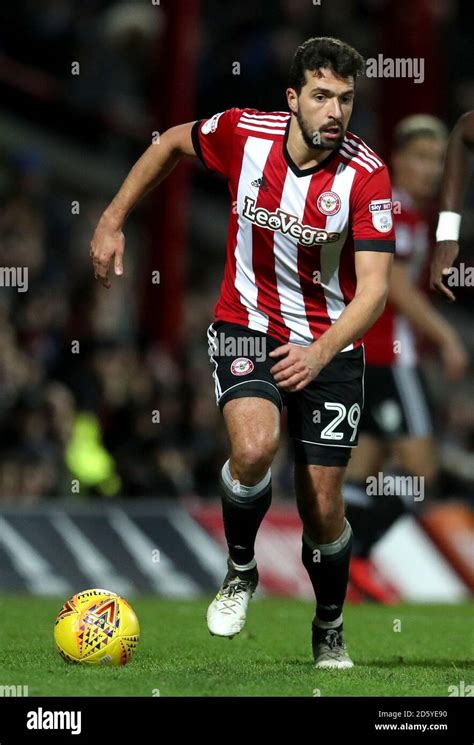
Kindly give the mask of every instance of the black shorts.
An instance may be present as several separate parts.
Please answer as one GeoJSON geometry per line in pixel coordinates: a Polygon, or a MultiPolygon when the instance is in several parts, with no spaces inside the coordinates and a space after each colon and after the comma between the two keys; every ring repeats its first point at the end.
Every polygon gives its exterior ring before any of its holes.
{"type": "Polygon", "coordinates": [[[398,439],[410,437],[427,437],[432,434],[433,428],[426,385],[420,372],[416,367],[402,366],[373,366],[367,365],[365,373],[365,405],[360,427],[360,433],[390,442],[398,439]]]}
{"type": "Polygon", "coordinates": [[[288,433],[293,442],[295,462],[327,466],[347,466],[352,448],[357,445],[358,429],[363,403],[364,354],[362,347],[337,354],[329,364],[302,390],[291,393],[279,390],[269,369],[280,361],[267,355],[283,343],[261,332],[236,324],[216,320],[208,327],[209,356],[214,367],[213,376],[215,384],[216,401],[221,410],[228,401],[240,397],[254,396],[267,399],[275,404],[281,412],[286,405],[288,417],[288,433]]]}

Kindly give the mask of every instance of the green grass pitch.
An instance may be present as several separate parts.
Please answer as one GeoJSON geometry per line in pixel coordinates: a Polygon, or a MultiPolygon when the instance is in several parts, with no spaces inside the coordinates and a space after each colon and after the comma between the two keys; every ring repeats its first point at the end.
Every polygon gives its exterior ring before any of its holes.
{"type": "Polygon", "coordinates": [[[231,640],[209,636],[205,620],[208,599],[189,601],[166,600],[149,597],[131,598],[141,624],[141,640],[134,658],[128,666],[121,668],[69,666],[57,654],[52,637],[54,621],[64,599],[1,595],[0,685],[28,686],[29,696],[311,696],[448,696],[448,686],[472,683],[474,640],[472,621],[473,604],[446,606],[401,605],[390,607],[368,604],[346,607],[344,614],[346,643],[355,663],[355,669],[338,671],[317,671],[312,665],[310,634],[313,604],[301,601],[275,598],[255,599],[251,602],[246,627],[240,635],[231,640]]]}

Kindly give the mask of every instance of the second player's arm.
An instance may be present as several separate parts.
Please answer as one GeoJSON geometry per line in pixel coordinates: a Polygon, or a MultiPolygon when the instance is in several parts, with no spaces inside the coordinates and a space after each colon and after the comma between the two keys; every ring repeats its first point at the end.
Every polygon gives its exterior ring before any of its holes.
{"type": "Polygon", "coordinates": [[[445,369],[446,377],[451,380],[457,380],[462,376],[468,363],[468,359],[462,342],[456,331],[435,308],[421,290],[413,284],[409,276],[404,261],[395,260],[390,285],[389,300],[417,331],[438,347],[445,369]]]}
{"type": "Polygon", "coordinates": [[[142,198],[168,176],[184,155],[195,155],[191,134],[193,122],[171,128],[161,135],[158,141],[150,146],[135,164],[124,181],[119,191],[102,215],[96,228],[91,243],[91,254],[96,278],[100,280],[105,287],[110,287],[108,272],[110,262],[113,256],[115,274],[122,274],[123,268],[124,237],[122,229],[128,215],[142,198]]]}
{"type": "Polygon", "coordinates": [[[470,176],[472,172],[472,153],[474,145],[474,110],[460,117],[449,138],[444,168],[440,206],[440,217],[437,234],[437,243],[431,266],[431,276],[430,281],[431,287],[451,301],[455,300],[454,294],[443,282],[443,278],[448,276],[451,267],[457,257],[459,250],[457,237],[464,198],[470,176]],[[453,219],[457,224],[451,227],[453,219]],[[441,239],[444,234],[447,239],[441,239]]]}

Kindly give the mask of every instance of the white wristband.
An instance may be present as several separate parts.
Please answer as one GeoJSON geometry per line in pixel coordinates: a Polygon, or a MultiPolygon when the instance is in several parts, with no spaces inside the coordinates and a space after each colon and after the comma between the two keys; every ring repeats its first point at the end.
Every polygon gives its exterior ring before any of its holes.
{"type": "Polygon", "coordinates": [[[445,241],[453,241],[457,242],[459,238],[461,215],[455,212],[449,211],[441,211],[439,215],[438,223],[436,233],[436,242],[445,241]]]}

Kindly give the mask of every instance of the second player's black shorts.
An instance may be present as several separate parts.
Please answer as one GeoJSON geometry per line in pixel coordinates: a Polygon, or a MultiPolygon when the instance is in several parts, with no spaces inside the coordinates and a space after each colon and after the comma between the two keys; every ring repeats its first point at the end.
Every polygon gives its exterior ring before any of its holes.
{"type": "Polygon", "coordinates": [[[283,343],[261,332],[236,324],[216,320],[208,327],[209,356],[214,367],[213,374],[215,385],[216,401],[221,410],[228,401],[239,397],[254,396],[264,398],[274,403],[280,411],[286,406],[288,417],[288,433],[294,444],[295,462],[320,465],[335,466],[347,465],[352,448],[357,445],[358,430],[363,404],[364,353],[362,347],[337,354],[327,366],[302,390],[290,393],[279,389],[270,370],[281,358],[271,358],[268,353],[283,343]]]}
{"type": "Polygon", "coordinates": [[[417,367],[400,365],[386,366],[367,365],[365,372],[365,404],[360,427],[360,433],[388,442],[406,438],[428,437],[432,435],[433,427],[428,390],[421,372],[417,367]]]}

